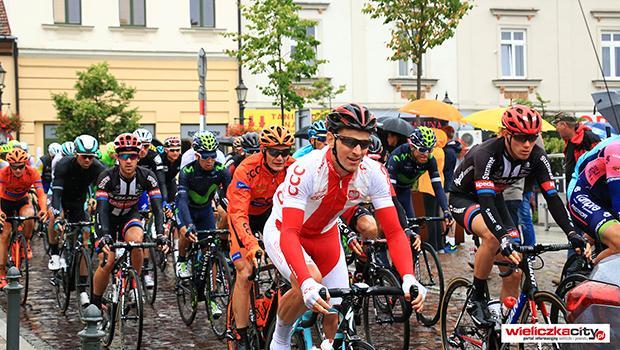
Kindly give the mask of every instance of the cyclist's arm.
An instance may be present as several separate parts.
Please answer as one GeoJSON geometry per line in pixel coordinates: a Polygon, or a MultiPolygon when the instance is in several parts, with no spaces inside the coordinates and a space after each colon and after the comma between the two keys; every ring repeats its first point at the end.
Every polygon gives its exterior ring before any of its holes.
{"type": "Polygon", "coordinates": [[[66,167],[61,166],[56,168],[55,175],[52,181],[52,186],[51,184],[52,192],[52,198],[51,205],[52,209],[61,210],[61,202],[62,194],[64,187],[64,179],[66,176],[66,167]]]}
{"type": "Polygon", "coordinates": [[[438,170],[437,163],[435,158],[431,158],[429,161],[429,165],[428,172],[435,195],[435,197],[439,202],[440,206],[445,214],[449,212],[447,198],[445,193],[444,188],[441,182],[441,178],[438,170]]]}
{"type": "Polygon", "coordinates": [[[547,156],[540,147],[534,149],[532,159],[535,164],[532,168],[532,172],[536,178],[542,193],[547,203],[550,213],[560,228],[567,234],[570,232],[575,230],[564,204],[558,194],[558,193],[549,161],[547,156]],[[535,151],[537,154],[533,155],[535,151]]]}
{"type": "Polygon", "coordinates": [[[229,222],[231,230],[231,234],[235,234],[248,251],[255,247],[258,243],[251,231],[249,220],[249,209],[251,198],[251,193],[250,180],[242,168],[233,175],[231,186],[229,186],[226,197],[229,199],[228,212],[229,222]]]}
{"type": "Polygon", "coordinates": [[[386,167],[388,171],[391,183],[394,185],[398,184],[397,183],[397,177],[399,170],[400,165],[398,148],[397,148],[390,154],[386,163],[386,167]]]}
{"type": "Polygon", "coordinates": [[[189,202],[189,197],[187,192],[189,183],[188,178],[188,174],[186,174],[184,170],[188,167],[182,169],[179,175],[179,184],[176,201],[179,212],[179,217],[181,226],[187,226],[192,223],[191,217],[188,204],[189,202]]]}
{"type": "Polygon", "coordinates": [[[162,160],[160,155],[158,154],[153,157],[153,161],[155,165],[155,169],[154,171],[157,179],[158,185],[159,190],[161,193],[162,198],[167,198],[166,177],[165,167],[162,160]]]}
{"type": "Polygon", "coordinates": [[[157,235],[160,235],[164,233],[164,217],[162,205],[163,196],[158,185],[158,181],[152,172],[148,171],[146,178],[147,185],[146,188],[150,201],[152,208],[153,218],[154,216],[155,230],[157,235]]]}
{"type": "Polygon", "coordinates": [[[110,212],[110,205],[108,200],[109,194],[107,186],[111,179],[109,175],[104,175],[102,174],[97,182],[97,188],[96,195],[97,205],[96,207],[99,230],[95,230],[100,234],[100,237],[104,236],[109,234],[110,226],[109,216],[110,212]]]}
{"type": "Polygon", "coordinates": [[[501,216],[496,206],[496,197],[495,184],[490,178],[491,169],[494,163],[502,160],[495,159],[493,156],[486,152],[480,150],[474,154],[474,184],[483,219],[487,227],[494,235],[499,240],[503,236],[509,233],[513,228],[506,227],[504,223],[500,221],[501,216]]]}
{"type": "Polygon", "coordinates": [[[38,204],[41,211],[47,211],[47,196],[43,188],[42,180],[40,174],[35,170],[31,173],[33,173],[33,181],[34,179],[33,185],[37,194],[38,204]]]}

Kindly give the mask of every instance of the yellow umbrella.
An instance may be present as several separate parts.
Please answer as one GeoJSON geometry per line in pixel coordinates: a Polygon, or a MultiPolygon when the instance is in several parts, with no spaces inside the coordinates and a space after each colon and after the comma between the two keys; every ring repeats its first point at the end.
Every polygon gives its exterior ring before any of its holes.
{"type": "Polygon", "coordinates": [[[408,103],[399,109],[399,111],[412,114],[416,114],[448,121],[461,122],[462,116],[460,112],[454,107],[438,100],[428,99],[420,99],[408,103]]]}
{"type": "MultiPolygon", "coordinates": [[[[499,132],[502,127],[501,120],[502,116],[506,109],[506,107],[501,108],[497,108],[484,110],[473,113],[464,118],[463,121],[469,123],[474,127],[495,132],[499,132]]],[[[555,127],[547,121],[543,120],[542,131],[554,131],[555,127]]]]}

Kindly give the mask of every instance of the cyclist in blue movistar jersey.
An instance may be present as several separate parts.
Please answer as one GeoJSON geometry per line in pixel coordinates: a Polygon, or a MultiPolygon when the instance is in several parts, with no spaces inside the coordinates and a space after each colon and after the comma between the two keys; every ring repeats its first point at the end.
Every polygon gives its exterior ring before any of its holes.
{"type": "Polygon", "coordinates": [[[298,159],[303,156],[316,149],[322,149],[326,144],[326,137],[327,131],[325,121],[320,120],[313,123],[308,130],[308,135],[310,144],[303,147],[298,150],[293,154],[293,158],[298,159]]]}

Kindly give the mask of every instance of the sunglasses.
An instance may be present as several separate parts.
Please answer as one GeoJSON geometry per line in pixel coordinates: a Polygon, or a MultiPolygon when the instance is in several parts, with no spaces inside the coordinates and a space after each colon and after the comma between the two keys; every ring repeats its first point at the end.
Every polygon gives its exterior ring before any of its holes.
{"type": "Polygon", "coordinates": [[[525,143],[529,141],[531,143],[537,142],[536,141],[538,137],[538,134],[533,135],[523,134],[513,134],[512,137],[515,140],[520,143],[525,143]]]}
{"type": "Polygon", "coordinates": [[[145,149],[146,149],[150,148],[151,144],[142,144],[142,148],[145,149]]]}
{"type": "Polygon", "coordinates": [[[362,140],[351,137],[344,136],[337,134],[333,134],[336,139],[336,140],[340,140],[345,146],[351,149],[353,149],[359,145],[361,149],[361,150],[365,150],[369,148],[372,142],[368,139],[364,139],[362,140]]]}
{"type": "Polygon", "coordinates": [[[260,149],[244,149],[244,152],[249,154],[253,154],[261,152],[260,151],[260,149]]]}
{"type": "Polygon", "coordinates": [[[267,153],[271,156],[275,158],[282,156],[283,158],[287,158],[290,154],[291,150],[290,149],[286,149],[280,150],[273,148],[267,148],[267,153]]]}
{"type": "Polygon", "coordinates": [[[88,154],[75,154],[81,157],[86,160],[92,160],[95,156],[96,155],[88,154]]]}
{"type": "Polygon", "coordinates": [[[136,153],[124,153],[122,154],[118,154],[118,158],[125,161],[128,160],[135,160],[139,158],[139,155],[136,153]]]}
{"type": "Polygon", "coordinates": [[[423,154],[428,154],[432,152],[433,150],[433,148],[421,147],[416,147],[415,145],[411,145],[411,148],[414,149],[423,154]]]}
{"type": "Polygon", "coordinates": [[[215,152],[198,152],[199,156],[203,159],[216,159],[217,155],[217,153],[215,152]]]}
{"type": "Polygon", "coordinates": [[[320,142],[326,142],[326,136],[316,136],[315,139],[320,142]]]}
{"type": "Polygon", "coordinates": [[[25,168],[25,164],[19,164],[17,165],[10,165],[10,168],[13,170],[23,170],[25,168]]]}
{"type": "Polygon", "coordinates": [[[166,150],[169,152],[178,152],[182,151],[178,148],[170,148],[166,150]]]}

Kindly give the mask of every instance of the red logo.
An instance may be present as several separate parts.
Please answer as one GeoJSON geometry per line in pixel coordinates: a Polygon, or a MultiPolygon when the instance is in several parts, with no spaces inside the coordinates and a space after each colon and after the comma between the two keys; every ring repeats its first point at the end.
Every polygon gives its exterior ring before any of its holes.
{"type": "Polygon", "coordinates": [[[359,191],[355,190],[349,190],[348,195],[348,199],[350,200],[354,200],[360,198],[360,194],[359,191]]]}
{"type": "Polygon", "coordinates": [[[485,189],[494,189],[495,187],[495,185],[493,181],[482,181],[478,180],[480,181],[475,181],[475,184],[476,190],[485,189]]]}
{"type": "Polygon", "coordinates": [[[595,338],[598,340],[604,340],[606,336],[604,331],[600,330],[595,333],[595,338]]]}
{"type": "Polygon", "coordinates": [[[292,196],[296,196],[298,193],[299,192],[297,187],[295,186],[290,186],[289,184],[288,189],[288,193],[292,196]]]}

